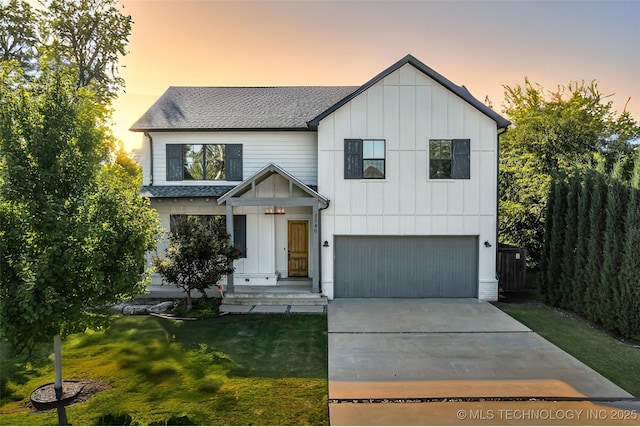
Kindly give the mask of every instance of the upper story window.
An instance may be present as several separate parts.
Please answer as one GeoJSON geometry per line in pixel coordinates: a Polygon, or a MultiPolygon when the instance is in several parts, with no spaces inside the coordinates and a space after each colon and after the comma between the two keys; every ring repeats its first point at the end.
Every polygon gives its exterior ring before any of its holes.
{"type": "Polygon", "coordinates": [[[242,168],[242,144],[168,144],[166,147],[167,175],[167,181],[194,180],[241,181],[243,177],[242,168]]]}
{"type": "Polygon", "coordinates": [[[385,140],[379,139],[346,139],[344,149],[344,159],[345,163],[344,170],[344,179],[385,179],[385,140]]]}
{"type": "Polygon", "coordinates": [[[429,178],[434,179],[470,179],[470,139],[435,139],[429,141],[429,178]]]}

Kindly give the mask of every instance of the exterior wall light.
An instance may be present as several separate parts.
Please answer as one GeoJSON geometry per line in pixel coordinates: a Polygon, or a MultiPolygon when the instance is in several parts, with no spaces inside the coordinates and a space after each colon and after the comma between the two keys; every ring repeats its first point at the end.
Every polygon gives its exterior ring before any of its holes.
{"type": "Polygon", "coordinates": [[[329,247],[329,243],[326,239],[323,244],[323,247],[329,247]]]}
{"type": "Polygon", "coordinates": [[[284,207],[277,207],[273,206],[275,207],[269,207],[265,209],[265,214],[268,215],[274,215],[285,214],[285,210],[284,207]]]}
{"type": "Polygon", "coordinates": [[[485,241],[484,244],[484,246],[488,248],[493,246],[488,242],[490,241],[485,241]]]}

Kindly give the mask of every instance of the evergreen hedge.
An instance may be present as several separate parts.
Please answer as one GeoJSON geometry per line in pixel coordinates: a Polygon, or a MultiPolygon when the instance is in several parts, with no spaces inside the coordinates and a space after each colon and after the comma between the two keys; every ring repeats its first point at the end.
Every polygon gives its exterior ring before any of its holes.
{"type": "Polygon", "coordinates": [[[626,338],[640,339],[640,154],[636,159],[632,179],[624,180],[620,166],[616,166],[610,174],[605,173],[602,167],[557,174],[551,182],[548,198],[544,245],[542,250],[540,291],[549,304],[565,309],[570,309],[590,320],[626,338]]]}

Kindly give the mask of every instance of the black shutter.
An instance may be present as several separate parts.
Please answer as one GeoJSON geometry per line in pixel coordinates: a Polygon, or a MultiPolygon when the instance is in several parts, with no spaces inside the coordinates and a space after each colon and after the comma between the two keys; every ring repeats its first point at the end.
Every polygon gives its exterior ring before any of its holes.
{"type": "Polygon", "coordinates": [[[362,166],[363,162],[362,143],[362,139],[345,139],[344,144],[344,179],[361,179],[363,176],[362,166]]]}
{"type": "Polygon", "coordinates": [[[225,149],[226,181],[243,181],[243,173],[242,144],[227,144],[225,149]]]}
{"type": "Polygon", "coordinates": [[[452,142],[452,162],[451,179],[470,179],[470,139],[454,139],[452,142]]]}
{"type": "Polygon", "coordinates": [[[246,231],[246,215],[233,215],[233,226],[234,242],[234,246],[239,248],[242,250],[242,254],[241,258],[246,258],[246,252],[247,254],[246,245],[247,238],[246,231]]]}
{"type": "Polygon", "coordinates": [[[167,144],[166,147],[166,181],[178,181],[183,180],[183,145],[179,144],[167,144]]]}

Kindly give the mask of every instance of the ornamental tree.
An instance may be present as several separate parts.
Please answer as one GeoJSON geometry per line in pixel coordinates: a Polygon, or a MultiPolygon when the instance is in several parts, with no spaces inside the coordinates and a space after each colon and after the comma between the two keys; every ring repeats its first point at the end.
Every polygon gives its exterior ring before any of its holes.
{"type": "Polygon", "coordinates": [[[174,284],[186,293],[187,301],[187,311],[192,309],[192,291],[196,290],[206,295],[206,290],[218,283],[224,275],[230,274],[234,272],[233,261],[241,256],[242,252],[240,248],[229,245],[229,235],[226,231],[225,217],[217,216],[185,216],[176,216],[173,226],[174,230],[170,235],[166,258],[155,255],[153,261],[154,266],[163,279],[174,284]]]}

